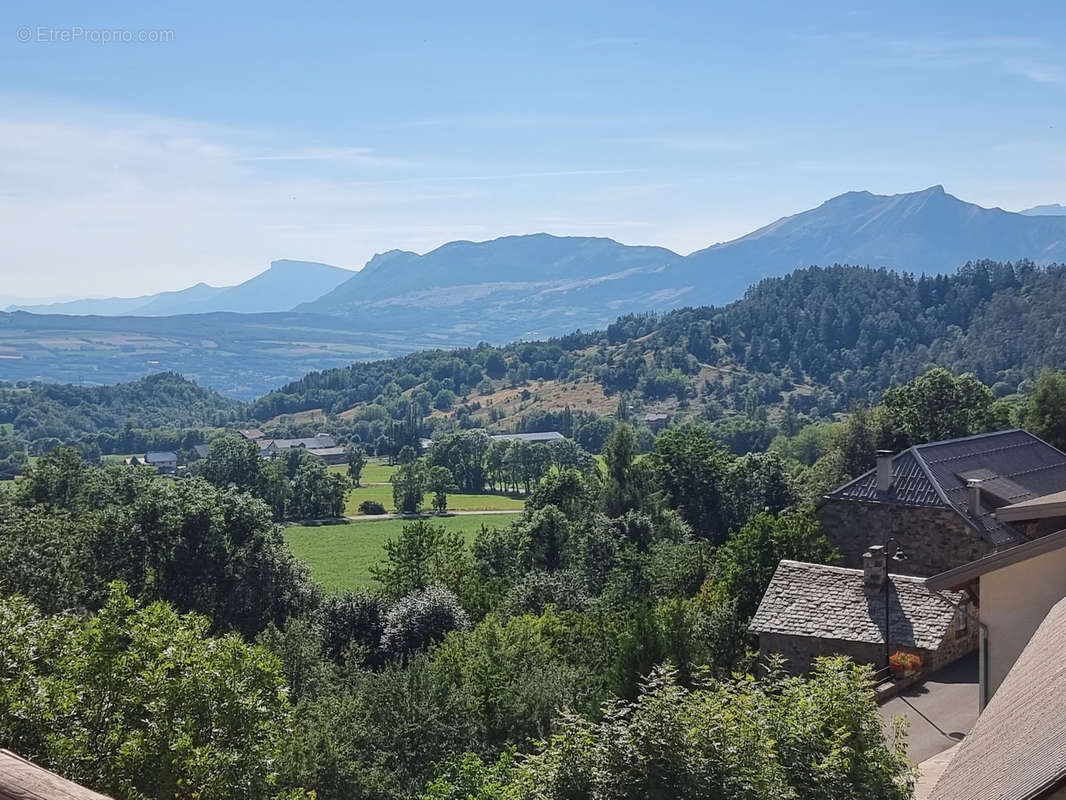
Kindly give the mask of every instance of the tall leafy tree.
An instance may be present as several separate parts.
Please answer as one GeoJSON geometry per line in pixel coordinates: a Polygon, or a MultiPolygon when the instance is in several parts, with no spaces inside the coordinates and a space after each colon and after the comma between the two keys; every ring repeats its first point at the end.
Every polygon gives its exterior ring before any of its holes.
{"type": "Polygon", "coordinates": [[[1025,428],[1061,450],[1066,450],[1066,372],[1048,369],[1041,372],[1036,381],[1031,395],[1023,410],[1022,421],[1025,428]]]}
{"type": "Polygon", "coordinates": [[[678,426],[665,431],[656,441],[655,449],[649,458],[664,492],[666,504],[678,510],[697,535],[716,541],[722,541],[728,531],[729,520],[725,508],[725,498],[729,491],[728,482],[729,457],[720,447],[705,425],[694,425],[686,427],[678,426]]]}
{"type": "Polygon", "coordinates": [[[391,481],[394,506],[397,513],[407,515],[417,514],[422,510],[426,488],[426,470],[422,461],[416,459],[401,464],[392,474],[391,481]]]}
{"type": "Polygon", "coordinates": [[[345,453],[347,466],[347,473],[353,485],[357,487],[360,486],[361,475],[366,462],[365,454],[362,448],[357,445],[349,445],[346,449],[345,453]]]}
{"type": "Polygon", "coordinates": [[[209,446],[208,457],[202,462],[201,475],[214,485],[221,487],[232,485],[244,491],[250,491],[259,485],[261,465],[260,449],[258,445],[237,435],[226,435],[215,438],[209,446]]]}
{"type": "Polygon", "coordinates": [[[734,601],[741,619],[751,619],[780,561],[786,559],[817,563],[833,564],[839,560],[839,555],[821,532],[819,521],[810,512],[797,512],[775,516],[764,513],[757,515],[730,537],[717,553],[714,588],[716,597],[723,602],[734,601]]]}
{"type": "Polygon", "coordinates": [[[954,375],[944,368],[935,368],[904,385],[885,392],[883,401],[896,429],[912,444],[943,440],[983,432],[989,428],[994,397],[990,389],[972,374],[954,375]]]}
{"type": "MultiPolygon", "coordinates": [[[[0,600],[0,739],[20,753],[97,790],[132,800],[194,796],[206,800],[259,800],[281,794],[276,768],[290,713],[278,661],[264,649],[246,644],[235,634],[212,639],[208,619],[194,615],[180,616],[162,602],[140,608],[117,583],[99,613],[87,619],[71,614],[45,616],[22,598],[0,600]]],[[[303,793],[285,793],[289,799],[303,793]]]]}

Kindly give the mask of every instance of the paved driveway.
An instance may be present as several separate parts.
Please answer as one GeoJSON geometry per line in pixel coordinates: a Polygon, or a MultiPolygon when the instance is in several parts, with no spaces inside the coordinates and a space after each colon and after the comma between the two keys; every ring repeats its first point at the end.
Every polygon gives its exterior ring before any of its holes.
{"type": "Polygon", "coordinates": [[[978,716],[978,655],[974,653],[936,673],[923,683],[913,686],[880,707],[882,718],[888,721],[895,717],[904,717],[908,722],[908,755],[911,761],[920,763],[955,745],[970,731],[978,716]]]}

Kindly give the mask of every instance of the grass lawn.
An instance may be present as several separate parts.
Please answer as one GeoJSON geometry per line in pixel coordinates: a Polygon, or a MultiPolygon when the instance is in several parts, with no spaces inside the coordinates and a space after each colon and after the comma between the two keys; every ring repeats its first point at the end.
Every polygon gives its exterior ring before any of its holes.
{"type": "MultiPolygon", "coordinates": [[[[493,494],[456,494],[448,494],[448,510],[453,511],[474,511],[521,510],[524,506],[524,500],[503,495],[493,494]]],[[[393,511],[392,485],[382,485],[378,486],[364,486],[350,491],[346,500],[345,515],[354,516],[359,514],[358,507],[364,500],[375,500],[383,504],[388,511],[393,511]]],[[[432,502],[432,495],[427,493],[424,505],[429,508],[432,502]]]]}
{"type": "MultiPolygon", "coordinates": [[[[372,588],[373,584],[369,569],[380,562],[384,554],[383,546],[388,539],[398,536],[407,520],[390,520],[355,522],[338,525],[312,526],[289,526],[284,529],[284,535],[295,555],[308,564],[315,579],[334,592],[372,588]]],[[[469,545],[483,524],[487,527],[508,525],[511,520],[509,516],[481,515],[433,518],[433,523],[443,525],[447,530],[461,532],[469,545]]]]}
{"type": "MultiPolygon", "coordinates": [[[[374,483],[387,483],[391,478],[392,474],[395,470],[397,466],[390,466],[386,463],[386,459],[380,459],[376,457],[372,457],[367,459],[361,475],[361,484],[374,483]]],[[[347,475],[347,464],[329,466],[330,471],[338,472],[347,475]]]]}
{"type": "Polygon", "coordinates": [[[395,465],[389,466],[384,459],[372,458],[368,459],[361,474],[361,483],[386,483],[390,481],[393,473],[396,469],[395,465]]]}
{"type": "Polygon", "coordinates": [[[122,464],[124,460],[135,456],[139,459],[143,459],[145,454],[145,453],[122,454],[106,454],[101,456],[101,461],[104,465],[115,464],[122,464]]]}

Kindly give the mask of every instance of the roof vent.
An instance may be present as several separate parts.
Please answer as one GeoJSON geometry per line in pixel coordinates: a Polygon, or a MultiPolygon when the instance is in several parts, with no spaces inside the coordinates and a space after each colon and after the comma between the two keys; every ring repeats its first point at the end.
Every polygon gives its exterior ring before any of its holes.
{"type": "Polygon", "coordinates": [[[877,487],[878,491],[882,493],[887,493],[892,487],[894,481],[893,470],[893,452],[889,450],[878,450],[876,453],[876,465],[877,487]]]}

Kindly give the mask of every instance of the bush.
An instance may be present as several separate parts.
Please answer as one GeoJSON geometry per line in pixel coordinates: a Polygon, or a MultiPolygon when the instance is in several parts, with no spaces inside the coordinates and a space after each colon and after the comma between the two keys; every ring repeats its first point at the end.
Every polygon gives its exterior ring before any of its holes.
{"type": "Polygon", "coordinates": [[[442,639],[449,631],[468,628],[470,619],[453,592],[440,586],[431,586],[402,597],[388,612],[380,647],[391,656],[406,656],[442,639]]]}
{"type": "Polygon", "coordinates": [[[387,513],[385,506],[380,502],[373,500],[363,500],[358,507],[358,510],[365,515],[382,515],[387,513]]]}

